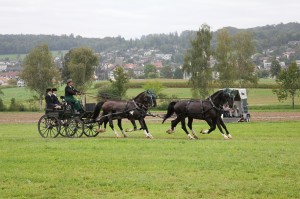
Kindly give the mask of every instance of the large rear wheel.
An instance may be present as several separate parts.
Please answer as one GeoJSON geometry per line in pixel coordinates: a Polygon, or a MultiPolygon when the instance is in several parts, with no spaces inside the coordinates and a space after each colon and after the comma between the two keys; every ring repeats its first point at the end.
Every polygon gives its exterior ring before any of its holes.
{"type": "Polygon", "coordinates": [[[39,119],[38,124],[38,130],[40,134],[43,138],[53,138],[57,137],[60,131],[61,126],[59,121],[58,118],[51,116],[44,115],[39,119]]]}

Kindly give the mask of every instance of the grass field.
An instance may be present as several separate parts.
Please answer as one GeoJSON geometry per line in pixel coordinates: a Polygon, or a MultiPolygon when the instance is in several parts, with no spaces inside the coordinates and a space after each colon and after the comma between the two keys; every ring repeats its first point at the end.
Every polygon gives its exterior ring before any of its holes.
{"type": "MultiPolygon", "coordinates": [[[[112,130],[93,138],[72,139],[68,138],[42,139],[37,132],[37,125],[27,124],[0,124],[0,198],[273,198],[300,198],[300,138],[299,134],[300,122],[268,122],[246,123],[229,123],[228,127],[234,137],[234,140],[224,141],[217,130],[209,135],[200,135],[200,140],[189,140],[179,126],[175,134],[169,135],[164,132],[170,126],[170,121],[165,124],[149,124],[149,128],[156,139],[145,139],[142,132],[129,133],[129,139],[115,139],[112,130]]],[[[198,122],[194,125],[197,131],[208,126],[202,122],[198,122]]],[[[130,126],[126,123],[125,128],[130,126]]]]}

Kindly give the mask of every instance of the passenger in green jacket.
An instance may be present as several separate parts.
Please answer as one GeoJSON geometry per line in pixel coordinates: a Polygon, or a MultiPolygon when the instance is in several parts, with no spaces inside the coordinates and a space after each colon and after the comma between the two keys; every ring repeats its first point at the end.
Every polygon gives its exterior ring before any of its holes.
{"type": "Polygon", "coordinates": [[[74,88],[73,85],[72,79],[68,79],[66,83],[67,83],[67,86],[65,88],[65,99],[66,101],[71,103],[74,104],[75,113],[77,113],[78,114],[83,112],[83,110],[82,106],[80,102],[80,100],[79,100],[73,96],[75,95],[79,95],[83,93],[79,91],[74,88]]]}

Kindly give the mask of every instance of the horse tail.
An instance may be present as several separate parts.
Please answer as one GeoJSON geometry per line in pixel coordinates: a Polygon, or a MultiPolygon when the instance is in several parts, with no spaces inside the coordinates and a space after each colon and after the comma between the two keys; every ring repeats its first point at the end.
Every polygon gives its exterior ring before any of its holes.
{"type": "Polygon", "coordinates": [[[166,116],[165,114],[162,122],[163,123],[164,123],[166,119],[167,119],[173,115],[174,111],[174,107],[177,102],[178,101],[173,101],[169,104],[168,108],[166,116]]]}
{"type": "Polygon", "coordinates": [[[99,115],[103,105],[105,102],[106,101],[102,101],[100,102],[96,105],[94,110],[93,119],[96,119],[99,115]]]}

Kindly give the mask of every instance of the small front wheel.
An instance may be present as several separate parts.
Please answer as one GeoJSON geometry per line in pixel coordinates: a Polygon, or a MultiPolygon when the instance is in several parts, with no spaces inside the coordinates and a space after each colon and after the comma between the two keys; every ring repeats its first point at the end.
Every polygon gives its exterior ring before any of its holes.
{"type": "Polygon", "coordinates": [[[88,137],[96,137],[99,133],[98,128],[99,130],[99,126],[98,123],[94,123],[90,121],[85,121],[84,124],[84,134],[88,137]]]}

